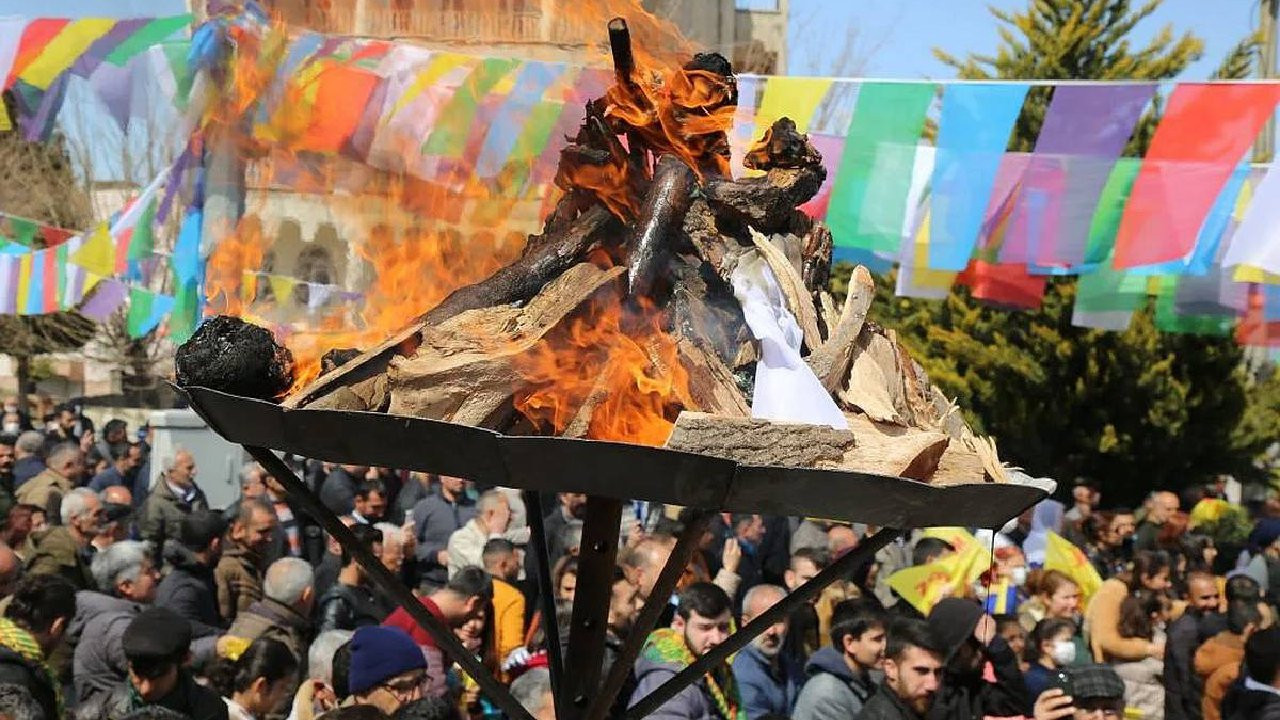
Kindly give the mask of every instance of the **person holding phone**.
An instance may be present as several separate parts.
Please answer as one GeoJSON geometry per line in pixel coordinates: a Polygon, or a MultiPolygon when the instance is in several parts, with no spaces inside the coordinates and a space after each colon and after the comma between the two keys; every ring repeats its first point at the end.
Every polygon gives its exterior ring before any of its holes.
{"type": "Polygon", "coordinates": [[[1034,703],[1033,720],[1119,720],[1124,714],[1124,684],[1112,668],[1102,665],[1084,665],[1067,668],[1059,673],[1054,685],[1040,694],[1034,703]]]}

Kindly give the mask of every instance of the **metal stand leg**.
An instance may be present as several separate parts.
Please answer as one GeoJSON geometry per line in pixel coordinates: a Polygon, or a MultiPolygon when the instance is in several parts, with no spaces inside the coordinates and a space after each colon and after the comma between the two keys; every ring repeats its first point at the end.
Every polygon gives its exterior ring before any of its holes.
{"type": "Polygon", "coordinates": [[[303,510],[313,516],[357,562],[375,585],[397,601],[421,627],[427,631],[446,655],[460,664],[479,685],[485,695],[510,718],[529,720],[534,719],[498,680],[469,652],[465,649],[450,629],[443,627],[409,590],[374,556],[369,548],[357,541],[353,534],[285,464],[269,449],[253,446],[244,446],[247,452],[285,487],[292,499],[296,500],[303,510]]]}
{"type": "Polygon", "coordinates": [[[612,593],[612,581],[615,570],[622,508],[622,501],[596,496],[588,496],[578,567],[578,583],[575,593],[570,640],[571,652],[566,659],[564,692],[566,696],[563,706],[566,714],[557,716],[559,720],[578,720],[586,714],[588,702],[598,691],[605,647],[608,611],[612,593]]]}
{"type": "Polygon", "coordinates": [[[599,696],[592,702],[588,714],[588,720],[602,720],[609,711],[632,669],[646,638],[653,629],[667,604],[665,600],[671,596],[701,537],[715,513],[711,511],[698,511],[682,530],[667,562],[660,573],[649,600],[643,607],[625,642],[618,658],[614,663],[599,696]]]}
{"type": "Polygon", "coordinates": [[[693,684],[775,623],[787,617],[797,608],[837,580],[847,576],[862,562],[872,557],[880,549],[900,535],[903,531],[885,527],[865,540],[852,551],[837,560],[809,581],[805,583],[711,650],[706,653],[640,701],[625,714],[625,720],[637,720],[651,714],[685,688],[693,684]]]}
{"type": "Polygon", "coordinates": [[[545,532],[544,517],[540,493],[532,490],[525,490],[521,493],[525,504],[531,536],[527,552],[533,553],[535,571],[549,663],[553,698],[556,704],[557,718],[563,712],[561,692],[564,672],[563,653],[560,643],[556,614],[555,589],[552,585],[547,540],[545,532]]]}

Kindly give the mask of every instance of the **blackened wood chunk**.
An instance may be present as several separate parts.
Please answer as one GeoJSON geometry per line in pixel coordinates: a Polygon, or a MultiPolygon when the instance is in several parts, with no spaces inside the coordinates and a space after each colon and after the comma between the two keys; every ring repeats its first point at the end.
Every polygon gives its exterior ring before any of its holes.
{"type": "Polygon", "coordinates": [[[354,348],[337,348],[327,351],[321,358],[321,373],[327,373],[348,362],[360,356],[361,350],[354,348]]]}
{"type": "Polygon", "coordinates": [[[290,351],[277,343],[269,331],[235,317],[219,315],[203,323],[188,340],[177,348],[175,359],[177,384],[181,387],[203,387],[239,396],[275,401],[287,391],[293,380],[293,360],[290,351]]]}

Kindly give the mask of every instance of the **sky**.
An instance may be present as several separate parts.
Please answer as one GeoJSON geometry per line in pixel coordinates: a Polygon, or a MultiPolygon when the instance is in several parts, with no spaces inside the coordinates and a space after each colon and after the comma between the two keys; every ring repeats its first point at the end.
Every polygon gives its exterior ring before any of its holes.
{"type": "MultiPolygon", "coordinates": [[[[790,0],[789,75],[845,75],[884,78],[954,78],[954,71],[933,57],[932,49],[937,46],[960,58],[971,52],[989,53],[999,45],[998,23],[987,9],[988,4],[1004,9],[1026,8],[1027,0],[790,0]],[[839,72],[839,55],[852,41],[854,62],[845,72],[839,72]],[[849,38],[844,43],[833,38],[849,38]]],[[[1208,78],[1226,52],[1257,25],[1259,0],[1165,0],[1157,11],[1134,29],[1135,46],[1142,46],[1166,24],[1172,25],[1176,35],[1189,29],[1206,41],[1204,57],[1188,68],[1182,77],[1189,80],[1208,78]]]]}

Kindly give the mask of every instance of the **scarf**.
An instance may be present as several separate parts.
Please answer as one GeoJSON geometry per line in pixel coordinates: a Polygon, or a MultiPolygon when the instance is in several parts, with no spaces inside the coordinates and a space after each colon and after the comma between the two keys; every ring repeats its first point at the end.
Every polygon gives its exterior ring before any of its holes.
{"type": "Polygon", "coordinates": [[[54,674],[45,661],[43,650],[30,632],[20,627],[8,618],[0,617],[0,644],[16,653],[29,663],[38,668],[44,673],[54,695],[56,707],[56,717],[63,717],[64,713],[63,700],[60,690],[60,685],[54,674]]]}
{"type": "MultiPolygon", "coordinates": [[[[694,662],[695,658],[686,643],[682,633],[669,628],[656,630],[649,635],[642,650],[642,657],[651,662],[688,666],[694,662]]],[[[745,710],[741,705],[739,694],[732,672],[727,665],[723,665],[704,676],[706,684],[719,715],[726,720],[746,720],[747,716],[745,710]]]]}

